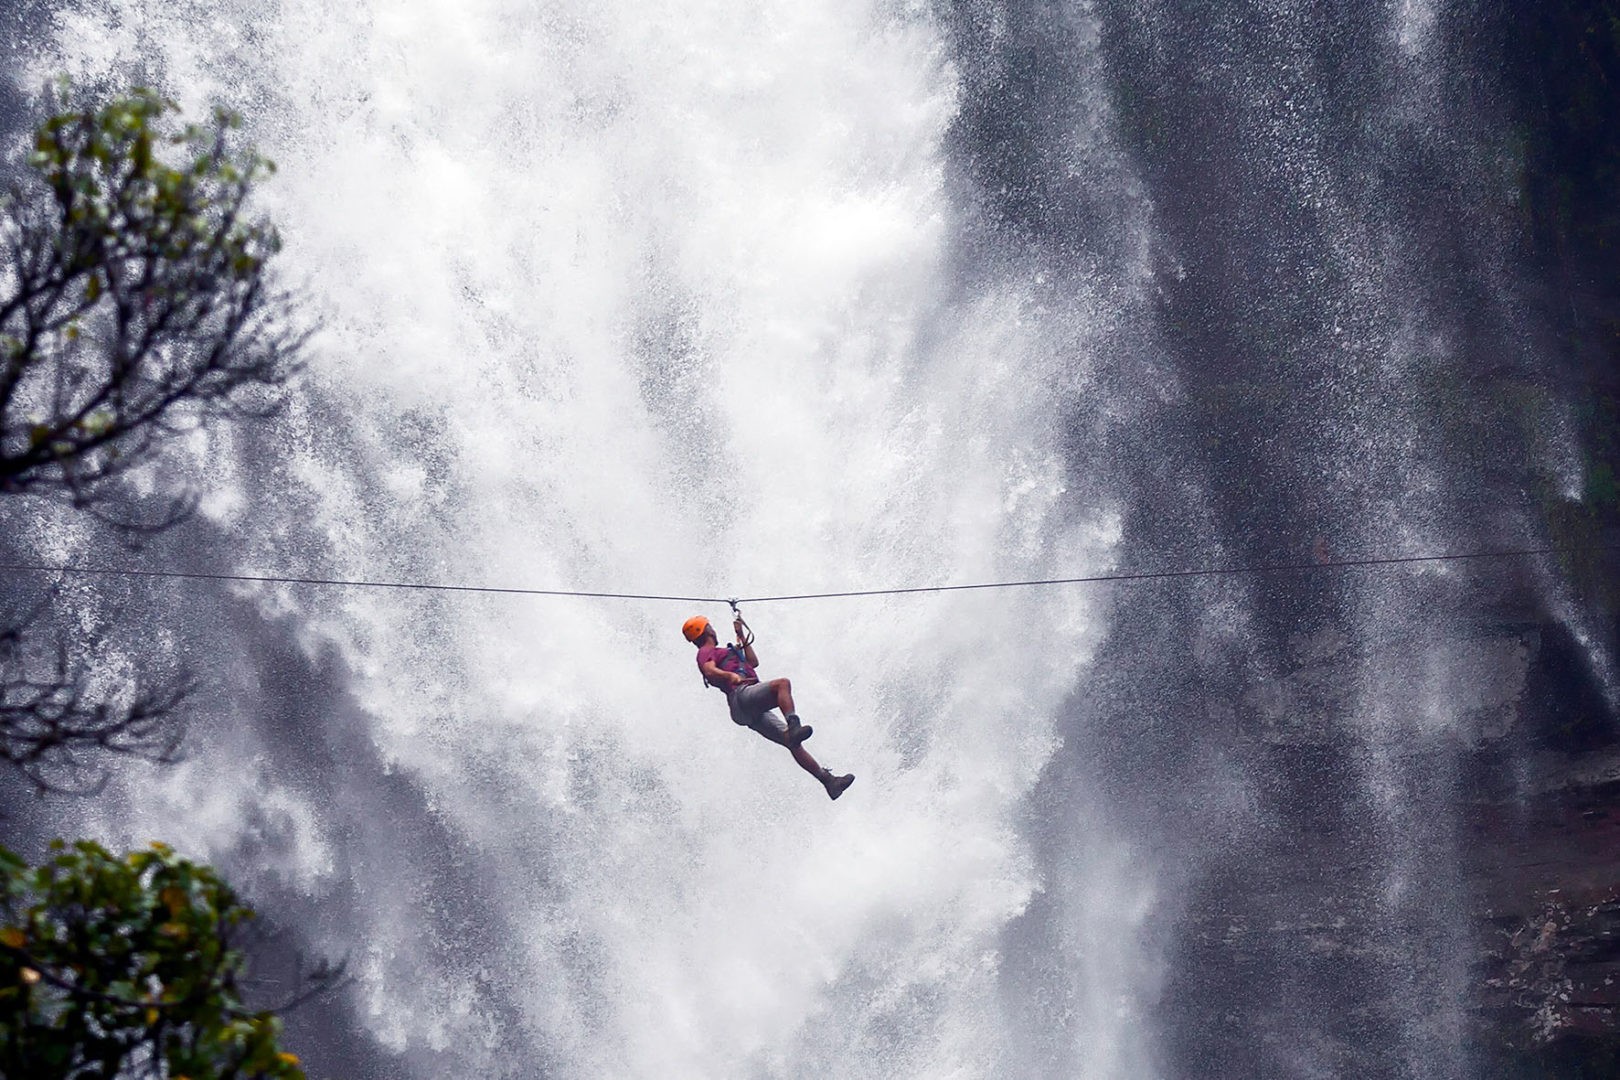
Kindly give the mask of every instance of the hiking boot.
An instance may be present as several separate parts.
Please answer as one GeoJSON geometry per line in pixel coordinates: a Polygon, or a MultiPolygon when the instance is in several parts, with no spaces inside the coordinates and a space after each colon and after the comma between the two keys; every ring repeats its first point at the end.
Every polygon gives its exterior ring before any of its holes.
{"type": "Polygon", "coordinates": [[[786,745],[795,746],[808,739],[813,733],[813,726],[803,725],[795,714],[789,714],[786,718],[788,727],[785,736],[786,745]]]}
{"type": "Polygon", "coordinates": [[[830,799],[837,800],[846,789],[854,782],[855,778],[854,774],[847,774],[840,776],[835,776],[830,774],[823,782],[830,799]]]}

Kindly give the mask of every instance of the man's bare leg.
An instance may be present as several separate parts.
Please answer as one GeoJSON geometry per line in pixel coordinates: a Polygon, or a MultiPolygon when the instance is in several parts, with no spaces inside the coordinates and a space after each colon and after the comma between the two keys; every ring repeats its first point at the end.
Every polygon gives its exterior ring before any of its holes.
{"type": "Polygon", "coordinates": [[[788,723],[789,740],[786,745],[794,745],[810,737],[813,729],[802,724],[796,713],[790,681],[786,678],[772,680],[764,685],[775,693],[776,705],[788,723]]]}
{"type": "Polygon", "coordinates": [[[808,751],[801,744],[788,746],[794,759],[801,768],[824,783],[827,774],[808,751]]]}
{"type": "Polygon", "coordinates": [[[804,747],[796,744],[788,747],[794,758],[800,767],[817,779],[823,786],[830,798],[836,800],[854,781],[854,775],[837,776],[820,766],[804,747]]]}
{"type": "Polygon", "coordinates": [[[825,785],[831,775],[829,771],[825,770],[801,744],[791,744],[786,741],[786,735],[779,735],[774,739],[789,749],[794,759],[802,769],[810,774],[825,785]]]}
{"type": "Polygon", "coordinates": [[[784,717],[791,716],[796,716],[796,710],[791,691],[791,684],[789,679],[785,678],[771,680],[769,685],[775,690],[777,705],[784,717]]]}
{"type": "MultiPolygon", "coordinates": [[[[800,767],[819,781],[830,798],[836,800],[854,782],[854,776],[850,774],[839,776],[822,767],[802,745],[802,740],[789,744],[786,732],[774,734],[774,740],[787,747],[800,767]]],[[[791,713],[793,706],[790,681],[786,679],[778,679],[769,684],[777,691],[779,706],[786,716],[793,717],[789,721],[790,726],[798,718],[791,713]]],[[[810,729],[805,727],[804,733],[807,737],[810,729]]]]}

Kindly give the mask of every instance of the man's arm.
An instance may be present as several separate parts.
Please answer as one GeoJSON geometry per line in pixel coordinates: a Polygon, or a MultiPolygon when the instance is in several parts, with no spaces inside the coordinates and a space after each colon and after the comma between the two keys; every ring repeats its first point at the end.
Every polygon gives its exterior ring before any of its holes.
{"type": "Polygon", "coordinates": [[[752,644],[745,635],[742,620],[739,618],[734,621],[734,632],[739,643],[744,643],[743,648],[744,656],[749,666],[758,669],[758,659],[752,644]]]}
{"type": "Polygon", "coordinates": [[[720,685],[729,684],[735,686],[740,685],[747,680],[739,674],[726,671],[711,661],[701,665],[700,670],[711,682],[720,685]]]}

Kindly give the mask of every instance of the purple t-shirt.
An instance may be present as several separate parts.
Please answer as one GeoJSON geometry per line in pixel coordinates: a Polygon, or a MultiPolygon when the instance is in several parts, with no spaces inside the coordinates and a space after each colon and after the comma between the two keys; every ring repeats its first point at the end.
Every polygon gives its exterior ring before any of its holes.
{"type": "MultiPolygon", "coordinates": [[[[757,682],[757,676],[755,670],[747,664],[745,659],[728,647],[717,645],[709,645],[698,649],[697,662],[701,672],[705,664],[712,662],[722,670],[743,675],[748,681],[757,682]]],[[[734,687],[728,683],[710,683],[729,693],[734,687]]]]}

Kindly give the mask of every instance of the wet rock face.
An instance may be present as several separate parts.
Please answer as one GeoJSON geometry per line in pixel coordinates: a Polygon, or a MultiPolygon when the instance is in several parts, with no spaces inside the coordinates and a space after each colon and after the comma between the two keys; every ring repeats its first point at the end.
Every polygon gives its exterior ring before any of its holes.
{"type": "Polygon", "coordinates": [[[1527,1043],[1549,1042],[1567,1033],[1620,1035],[1620,901],[1620,889],[1611,886],[1583,898],[1562,898],[1560,890],[1553,890],[1539,911],[1527,918],[1507,917],[1500,920],[1500,947],[1487,953],[1483,1008],[1503,1013],[1519,1027],[1527,1028],[1527,1043]]]}
{"type": "Polygon", "coordinates": [[[1470,876],[1478,889],[1481,946],[1477,987],[1479,1035],[1501,1064],[1560,1063],[1554,1075],[1584,1075],[1570,1071],[1582,1061],[1614,1060],[1620,1053],[1620,750],[1543,759],[1538,763],[1540,787],[1519,804],[1480,804],[1470,821],[1470,876]]]}
{"type": "Polygon", "coordinates": [[[1509,735],[1522,709],[1532,660],[1540,649],[1540,630],[1533,628],[1495,630],[1458,638],[1396,643],[1358,650],[1351,636],[1335,626],[1288,641],[1295,668],[1280,676],[1255,682],[1245,690],[1238,705],[1236,723],[1271,745],[1309,745],[1332,741],[1365,703],[1369,678],[1389,688],[1425,687],[1444,701],[1447,729],[1474,748],[1509,735]],[[1433,673],[1444,672],[1444,685],[1437,685],[1433,673]]]}
{"type": "Polygon", "coordinates": [[[1175,947],[1162,1005],[1177,1077],[1463,1075],[1486,1078],[1620,1076],[1620,1039],[1620,739],[1603,695],[1565,627],[1519,607],[1512,618],[1495,617],[1423,641],[1374,640],[1330,626],[1290,639],[1275,669],[1205,708],[1240,737],[1262,813],[1213,857],[1189,887],[1189,917],[1175,947]],[[1391,741],[1375,714],[1387,711],[1407,740],[1394,760],[1376,758],[1391,741]]]}

